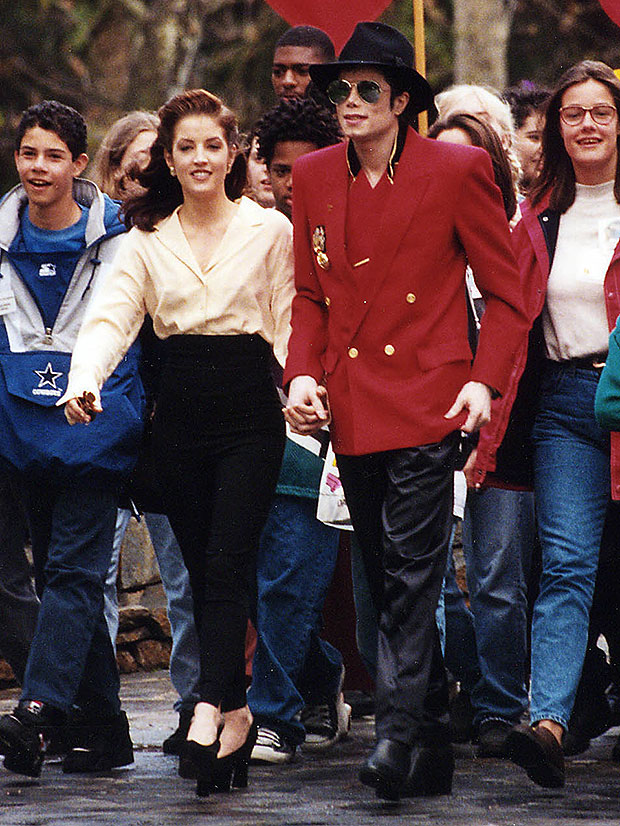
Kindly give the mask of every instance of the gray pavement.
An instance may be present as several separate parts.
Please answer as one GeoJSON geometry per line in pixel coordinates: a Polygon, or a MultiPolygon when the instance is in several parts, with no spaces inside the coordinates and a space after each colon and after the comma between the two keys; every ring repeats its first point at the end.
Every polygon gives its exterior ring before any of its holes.
{"type": "MultiPolygon", "coordinates": [[[[598,824],[620,824],[620,767],[610,762],[609,755],[620,728],[598,738],[587,753],[570,761],[566,788],[559,791],[545,791],[532,784],[519,769],[504,761],[475,758],[472,746],[457,746],[457,772],[452,796],[390,804],[380,802],[357,779],[358,767],[372,744],[372,719],[354,720],[351,735],[328,754],[319,757],[301,754],[294,764],[282,767],[251,767],[249,789],[199,800],[194,794],[194,782],[178,779],[175,758],[164,756],[159,745],[176,725],[177,717],[172,710],[173,694],[166,672],[128,675],[122,678],[122,701],[129,716],[136,750],[135,766],[100,776],[65,776],[58,762],[46,762],[40,779],[34,780],[12,775],[0,767],[0,824],[14,826],[79,826],[90,824],[112,824],[122,826],[191,826],[207,822],[219,826],[324,826],[392,826],[396,824],[420,826],[594,826],[598,824]]],[[[17,691],[0,692],[0,714],[10,710],[16,702],[17,691]]]]}

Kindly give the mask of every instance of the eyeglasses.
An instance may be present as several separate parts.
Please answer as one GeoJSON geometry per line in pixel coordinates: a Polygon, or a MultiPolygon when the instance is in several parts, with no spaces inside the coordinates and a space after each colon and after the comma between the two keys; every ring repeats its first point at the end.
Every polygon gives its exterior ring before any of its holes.
{"type": "Polygon", "coordinates": [[[612,121],[617,110],[615,106],[608,104],[597,104],[591,107],[586,107],[579,105],[570,105],[564,106],[559,109],[560,117],[565,124],[569,126],[576,126],[582,123],[585,117],[586,112],[590,112],[591,117],[594,122],[600,125],[608,125],[612,121]]]}
{"type": "Polygon", "coordinates": [[[342,104],[348,99],[354,87],[357,89],[357,93],[362,100],[368,103],[373,104],[377,102],[381,96],[382,88],[376,81],[370,80],[362,80],[353,84],[346,80],[342,79],[338,79],[331,82],[327,88],[327,96],[334,105],[342,104]]]}

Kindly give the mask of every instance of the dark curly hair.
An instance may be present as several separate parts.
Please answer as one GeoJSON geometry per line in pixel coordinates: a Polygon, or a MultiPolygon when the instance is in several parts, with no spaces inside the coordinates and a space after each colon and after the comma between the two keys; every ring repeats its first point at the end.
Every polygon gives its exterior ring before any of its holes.
{"type": "Polygon", "coordinates": [[[42,129],[53,132],[66,144],[72,154],[72,160],[76,160],[78,156],[86,152],[87,146],[87,127],[84,119],[81,114],[71,107],[54,100],[47,100],[30,107],[23,112],[17,129],[15,141],[15,150],[19,153],[21,143],[25,134],[29,129],[38,126],[42,129]]]}
{"type": "Polygon", "coordinates": [[[332,145],[342,140],[342,134],[336,118],[333,113],[310,98],[283,99],[260,119],[254,129],[258,139],[258,154],[270,168],[275,151],[276,143],[286,141],[302,141],[312,143],[320,148],[332,145]]]}
{"type": "Polygon", "coordinates": [[[164,153],[172,151],[175,130],[179,121],[188,115],[203,114],[212,117],[222,129],[229,148],[234,154],[234,160],[225,181],[225,192],[231,201],[240,197],[244,189],[246,176],[245,158],[239,151],[240,140],[236,116],[223,103],[217,96],[203,89],[191,89],[174,96],[158,110],[159,124],[157,136],[151,148],[151,160],[145,169],[135,177],[145,192],[128,197],[123,206],[125,223],[128,228],[135,226],[146,231],[153,231],[156,223],[171,214],[183,201],[183,193],[178,179],[172,176],[166,162],[164,153]]]}
{"type": "Polygon", "coordinates": [[[502,97],[509,105],[512,113],[516,130],[522,127],[529,115],[535,112],[544,112],[545,107],[548,100],[551,95],[551,90],[545,87],[540,86],[534,82],[529,80],[521,80],[517,85],[510,87],[503,92],[502,97]]]}

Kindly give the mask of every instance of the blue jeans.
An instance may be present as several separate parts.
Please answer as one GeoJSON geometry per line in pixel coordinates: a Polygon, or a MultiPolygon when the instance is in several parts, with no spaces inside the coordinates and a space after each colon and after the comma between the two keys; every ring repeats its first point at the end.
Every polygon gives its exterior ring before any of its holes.
{"type": "Polygon", "coordinates": [[[548,719],[567,727],[580,677],[587,643],[589,616],[597,570],[600,544],[610,493],[609,434],[602,431],[594,419],[594,399],[598,378],[598,372],[548,362],[543,379],[540,402],[533,433],[535,452],[535,493],[542,554],[542,572],[539,595],[534,606],[532,634],[531,722],[548,719]]]}
{"type": "Polygon", "coordinates": [[[119,507],[116,520],[111,561],[106,577],[104,592],[104,613],[113,646],[115,647],[119,624],[119,611],[117,585],[118,572],[122,542],[131,516],[131,511],[119,507]]]}
{"type": "Polygon", "coordinates": [[[293,746],[305,740],[305,732],[298,715],[305,705],[321,703],[334,694],[338,688],[342,669],[342,656],[334,647],[319,637],[322,607],[334,572],[340,532],[316,520],[316,500],[276,494],[261,538],[257,563],[257,646],[253,661],[252,683],[248,692],[248,703],[258,724],[274,729],[293,746]]]}
{"type": "MultiPolygon", "coordinates": [[[[169,669],[171,681],[179,696],[174,705],[176,712],[191,711],[199,700],[197,688],[200,673],[199,646],[193,611],[193,602],[189,577],[177,542],[167,517],[162,514],[149,513],[144,515],[157,561],[167,601],[167,615],[171,626],[172,644],[169,669]]],[[[118,509],[111,562],[106,579],[104,595],[104,611],[111,638],[114,645],[118,629],[117,575],[122,542],[131,514],[128,509],[118,509]]]]}
{"type": "MultiPolygon", "coordinates": [[[[462,688],[471,695],[480,677],[473,616],[465,600],[465,596],[457,581],[451,542],[444,580],[444,610],[446,631],[444,657],[446,666],[452,677],[461,684],[462,688]]],[[[452,541],[454,537],[454,525],[453,527],[452,541]]]]}
{"type": "Polygon", "coordinates": [[[117,511],[117,491],[94,486],[90,480],[73,480],[68,484],[57,487],[32,482],[23,484],[24,500],[31,533],[33,555],[45,575],[37,626],[30,650],[22,690],[22,698],[39,700],[67,713],[74,704],[98,716],[117,715],[120,709],[119,692],[120,685],[115,656],[103,610],[104,585],[110,562],[117,511]]]}
{"type": "Polygon", "coordinates": [[[527,708],[527,582],[535,533],[534,497],[531,492],[487,488],[479,491],[468,491],[463,527],[463,544],[471,609],[473,615],[480,676],[472,692],[472,703],[475,710],[474,725],[489,719],[499,719],[516,723],[527,708]]]}
{"type": "Polygon", "coordinates": [[[163,514],[147,513],[144,517],[148,528],[158,564],[167,600],[167,614],[171,625],[172,645],[170,660],[170,679],[179,696],[174,705],[176,711],[191,711],[199,700],[198,685],[200,674],[200,659],[199,644],[194,620],[193,601],[189,577],[181,552],[167,517],[163,514]]]}

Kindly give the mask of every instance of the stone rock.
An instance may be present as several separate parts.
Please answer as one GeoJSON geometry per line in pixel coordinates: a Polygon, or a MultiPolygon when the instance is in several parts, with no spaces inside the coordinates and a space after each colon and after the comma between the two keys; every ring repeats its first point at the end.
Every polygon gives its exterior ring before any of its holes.
{"type": "Polygon", "coordinates": [[[159,625],[165,637],[171,639],[172,636],[170,623],[166,611],[164,607],[153,610],[152,615],[159,625]]]}
{"type": "MultiPolygon", "coordinates": [[[[145,607],[141,606],[128,606],[124,607],[119,610],[119,636],[141,629],[145,629],[146,633],[141,637],[136,637],[136,639],[152,638],[154,639],[163,640],[170,638],[170,626],[164,611],[160,611],[154,612],[145,607]]],[[[127,637],[127,642],[132,641],[130,637],[127,637]]]]}
{"type": "Polygon", "coordinates": [[[16,682],[15,677],[9,664],[4,660],[0,658],[0,683],[7,684],[12,684],[16,682]]]}
{"type": "Polygon", "coordinates": [[[149,533],[144,520],[138,522],[135,518],[131,518],[125,533],[121,549],[121,555],[119,583],[122,591],[131,591],[140,589],[149,584],[153,584],[161,581],[161,579],[149,533]]]}
{"type": "Polygon", "coordinates": [[[154,640],[144,640],[135,644],[134,650],[135,654],[135,659],[141,669],[149,671],[168,667],[169,663],[171,647],[171,643],[167,641],[154,640]]]}
{"type": "Polygon", "coordinates": [[[119,672],[125,674],[139,672],[139,667],[133,655],[127,650],[123,649],[117,651],[116,658],[119,672]]]}
{"type": "Polygon", "coordinates": [[[126,631],[119,631],[116,642],[118,647],[126,647],[128,644],[151,638],[149,630],[145,625],[132,630],[126,631]]]}

